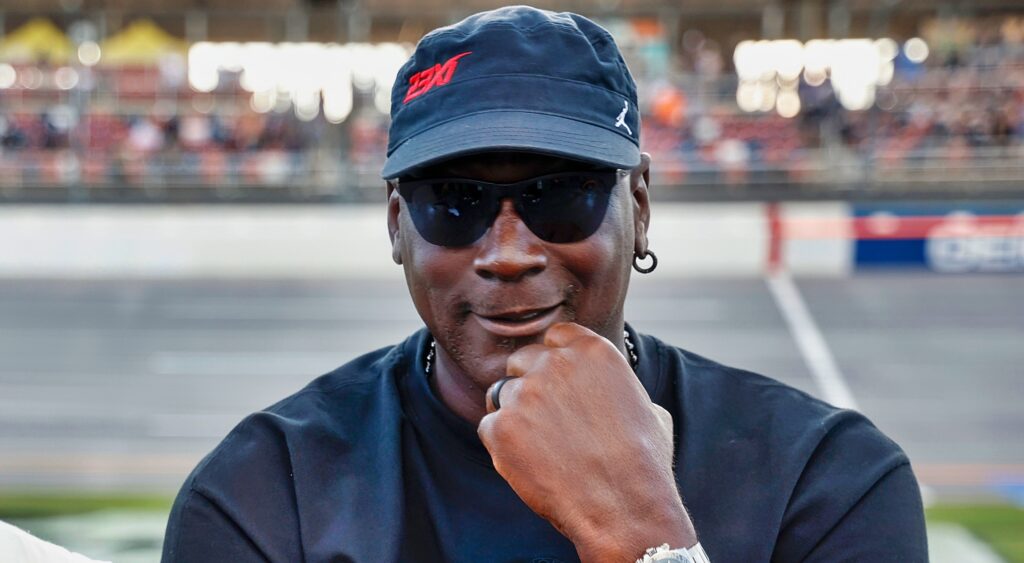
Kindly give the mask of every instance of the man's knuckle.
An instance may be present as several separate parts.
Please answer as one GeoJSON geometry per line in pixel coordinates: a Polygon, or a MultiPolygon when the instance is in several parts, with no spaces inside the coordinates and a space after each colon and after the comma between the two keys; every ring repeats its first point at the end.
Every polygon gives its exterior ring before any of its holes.
{"type": "Polygon", "coordinates": [[[533,404],[540,400],[544,394],[543,383],[537,380],[532,380],[530,381],[525,381],[520,390],[520,401],[521,401],[527,404],[533,404]]]}
{"type": "Polygon", "coordinates": [[[602,352],[607,348],[608,342],[605,338],[597,335],[588,335],[580,339],[580,348],[589,354],[593,354],[602,352]]]}
{"type": "Polygon", "coordinates": [[[514,420],[517,417],[505,411],[501,417],[497,417],[490,429],[490,435],[494,443],[506,443],[510,440],[515,429],[514,420]]]}
{"type": "Polygon", "coordinates": [[[480,437],[483,438],[492,434],[493,432],[493,424],[497,413],[493,413],[484,416],[480,421],[478,425],[477,432],[480,437]]]}
{"type": "Polygon", "coordinates": [[[558,374],[563,377],[570,372],[574,364],[574,355],[573,351],[567,348],[563,348],[551,351],[546,359],[547,372],[558,374]]]}

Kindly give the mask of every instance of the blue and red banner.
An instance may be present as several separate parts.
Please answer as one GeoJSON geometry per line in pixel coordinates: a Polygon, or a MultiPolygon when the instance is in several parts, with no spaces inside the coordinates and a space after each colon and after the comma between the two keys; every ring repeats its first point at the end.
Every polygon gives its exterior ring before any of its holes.
{"type": "Polygon", "coordinates": [[[853,205],[854,264],[858,269],[890,267],[926,268],[937,272],[956,273],[985,272],[1024,272],[1024,202],[963,203],[877,203],[853,205]]]}

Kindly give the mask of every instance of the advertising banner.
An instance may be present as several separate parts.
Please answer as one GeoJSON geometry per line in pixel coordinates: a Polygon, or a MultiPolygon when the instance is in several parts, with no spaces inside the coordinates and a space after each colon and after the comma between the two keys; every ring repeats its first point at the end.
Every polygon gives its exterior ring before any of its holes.
{"type": "Polygon", "coordinates": [[[983,203],[975,202],[961,204],[942,202],[854,204],[852,208],[855,230],[854,261],[858,269],[886,267],[924,268],[944,273],[1005,272],[1024,272],[1024,201],[983,203]]]}

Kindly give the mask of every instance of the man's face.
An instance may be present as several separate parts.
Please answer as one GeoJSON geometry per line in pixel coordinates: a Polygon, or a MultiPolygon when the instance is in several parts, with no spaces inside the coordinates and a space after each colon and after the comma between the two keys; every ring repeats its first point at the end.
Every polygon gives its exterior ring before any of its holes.
{"type": "MultiPolygon", "coordinates": [[[[649,158],[645,154],[641,165],[631,173],[619,175],[602,224],[592,236],[574,243],[549,243],[537,237],[520,219],[510,200],[504,200],[498,217],[482,237],[468,246],[452,248],[429,244],[415,228],[402,197],[389,185],[389,224],[395,261],[402,264],[415,307],[453,366],[468,378],[465,383],[483,390],[505,374],[507,356],[526,344],[542,342],[545,330],[556,322],[571,321],[587,327],[622,347],[623,309],[633,253],[645,249],[648,218],[647,173],[649,158]]],[[[417,175],[425,178],[460,177],[495,183],[509,183],[552,173],[590,169],[589,164],[534,154],[495,152],[447,161],[417,175]]]]}

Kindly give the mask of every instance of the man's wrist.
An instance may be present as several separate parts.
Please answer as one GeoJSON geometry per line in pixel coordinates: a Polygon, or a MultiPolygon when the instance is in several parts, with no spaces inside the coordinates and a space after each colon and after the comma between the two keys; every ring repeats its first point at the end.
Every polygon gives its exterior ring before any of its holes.
{"type": "Polygon", "coordinates": [[[639,515],[622,514],[612,522],[593,527],[580,535],[580,539],[574,542],[582,562],[589,563],[614,563],[631,562],[642,556],[648,548],[668,543],[672,547],[690,547],[697,544],[697,537],[691,521],[679,499],[650,506],[639,515]]]}

